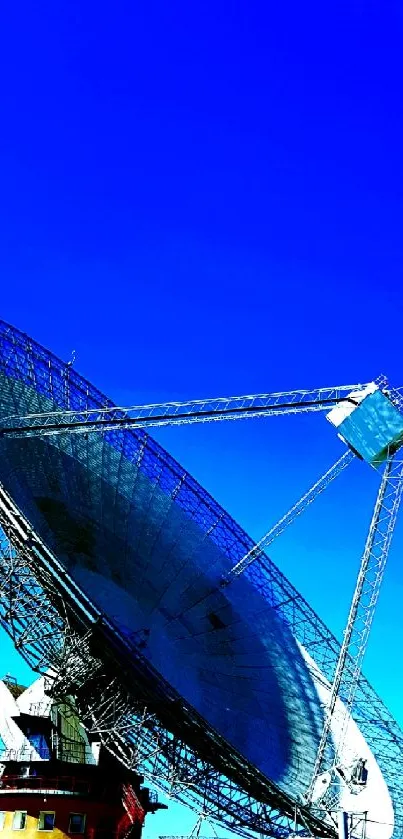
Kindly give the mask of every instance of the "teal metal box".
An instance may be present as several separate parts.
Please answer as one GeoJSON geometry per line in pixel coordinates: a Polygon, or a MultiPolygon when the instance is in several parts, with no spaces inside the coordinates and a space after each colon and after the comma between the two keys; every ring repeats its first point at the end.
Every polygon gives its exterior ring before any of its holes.
{"type": "Polygon", "coordinates": [[[393,404],[379,389],[365,397],[361,403],[338,427],[338,431],[347,443],[365,460],[374,466],[385,460],[389,452],[395,451],[403,443],[403,416],[393,404]]]}

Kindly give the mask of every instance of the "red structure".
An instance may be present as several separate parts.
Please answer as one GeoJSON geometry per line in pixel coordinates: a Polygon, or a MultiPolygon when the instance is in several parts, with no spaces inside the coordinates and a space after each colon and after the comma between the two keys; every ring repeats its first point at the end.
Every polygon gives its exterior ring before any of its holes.
{"type": "Polygon", "coordinates": [[[40,833],[52,839],[140,839],[146,815],[161,808],[156,795],[143,786],[143,777],[125,767],[97,742],[91,742],[73,711],[66,706],[58,705],[46,696],[43,679],[39,679],[26,689],[8,677],[0,681],[0,839],[19,839],[17,833],[22,833],[21,839],[41,839],[40,833]]]}
{"type": "Polygon", "coordinates": [[[3,836],[16,838],[15,831],[24,832],[24,839],[39,839],[39,833],[51,834],[54,839],[68,836],[77,839],[140,839],[146,813],[154,812],[161,806],[148,789],[141,786],[142,778],[135,773],[126,770],[110,757],[103,755],[97,765],[76,764],[50,760],[39,763],[8,761],[2,764],[3,773],[0,782],[0,817],[3,836]]]}

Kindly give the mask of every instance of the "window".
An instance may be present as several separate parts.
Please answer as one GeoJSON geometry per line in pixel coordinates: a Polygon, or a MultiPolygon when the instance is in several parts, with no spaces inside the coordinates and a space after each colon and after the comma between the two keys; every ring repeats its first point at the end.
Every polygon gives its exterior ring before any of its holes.
{"type": "Polygon", "coordinates": [[[15,811],[14,813],[12,827],[13,830],[24,830],[26,826],[27,812],[25,811],[15,811]]]}
{"type": "Polygon", "coordinates": [[[79,813],[70,813],[69,828],[69,833],[74,834],[83,834],[85,827],[85,814],[79,813]]]}
{"type": "Polygon", "coordinates": [[[2,830],[4,829],[6,813],[5,811],[0,811],[0,830],[2,830]]]}
{"type": "Polygon", "coordinates": [[[38,824],[38,830],[43,831],[52,831],[54,827],[55,817],[55,812],[51,811],[40,811],[39,815],[38,824]]]}

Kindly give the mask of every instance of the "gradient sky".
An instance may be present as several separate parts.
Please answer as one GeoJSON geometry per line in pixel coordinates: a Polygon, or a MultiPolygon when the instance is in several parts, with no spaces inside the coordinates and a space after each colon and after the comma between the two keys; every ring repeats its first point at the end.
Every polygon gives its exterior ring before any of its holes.
{"type": "MultiPolygon", "coordinates": [[[[403,12],[400,3],[381,0],[321,3],[311,2],[132,3],[22,2],[3,6],[1,32],[0,233],[1,315],[67,360],[76,349],[78,370],[120,403],[269,391],[367,381],[382,372],[401,385],[403,136],[402,85],[403,12]]],[[[323,418],[314,416],[164,430],[158,437],[253,536],[258,538],[341,452],[341,445],[323,418]]],[[[376,491],[375,475],[358,462],[272,549],[273,558],[339,637],[342,631],[376,491]]],[[[397,532],[365,662],[365,672],[403,725],[401,656],[403,576],[401,568],[402,526],[397,532]]],[[[150,818],[145,836],[186,832],[193,822],[172,808],[169,816],[150,818]]],[[[2,670],[24,675],[22,665],[2,637],[2,670]]]]}

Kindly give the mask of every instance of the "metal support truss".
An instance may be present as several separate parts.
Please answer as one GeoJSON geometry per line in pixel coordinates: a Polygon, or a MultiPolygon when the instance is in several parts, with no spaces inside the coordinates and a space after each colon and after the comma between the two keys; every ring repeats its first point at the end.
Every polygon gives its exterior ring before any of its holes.
{"type": "MultiPolygon", "coordinates": [[[[151,702],[135,703],[131,686],[126,689],[119,680],[125,673],[124,663],[117,664],[97,652],[96,636],[99,616],[91,613],[88,602],[82,608],[62,584],[49,569],[52,557],[47,552],[43,554],[32,530],[12,502],[10,509],[2,495],[0,523],[4,533],[1,544],[0,603],[0,622],[11,636],[25,659],[39,672],[48,674],[48,688],[54,698],[64,702],[70,696],[87,729],[95,735],[126,765],[141,771],[162,790],[199,810],[202,798],[204,812],[244,837],[257,833],[283,839],[294,833],[295,803],[279,792],[277,803],[268,795],[254,795],[255,774],[253,768],[245,767],[245,791],[229,775],[218,770],[187,743],[187,729],[173,734],[161,721],[151,702]]],[[[265,556],[248,569],[255,584],[280,615],[329,679],[338,657],[339,648],[336,640],[287,580],[265,556]]],[[[401,794],[403,735],[393,718],[363,677],[357,691],[356,718],[383,771],[387,771],[391,793],[394,801],[397,825],[403,826],[403,812],[401,794]]],[[[331,835],[331,829],[308,813],[303,816],[298,810],[299,828],[306,835],[305,820],[317,836],[331,835]]],[[[168,706],[171,700],[163,697],[162,702],[168,706]]],[[[346,668],[351,669],[352,663],[347,659],[346,668]]]]}
{"type": "MultiPolygon", "coordinates": [[[[137,700],[132,678],[125,670],[128,651],[132,662],[138,655],[136,648],[119,647],[115,641],[115,653],[105,652],[108,623],[84,597],[79,603],[73,583],[4,490],[0,486],[0,623],[12,637],[16,647],[31,666],[44,675],[48,695],[65,707],[70,701],[72,713],[77,714],[91,736],[97,736],[114,755],[127,766],[141,772],[164,791],[200,810],[200,798],[205,813],[245,837],[257,832],[280,839],[288,838],[293,824],[293,801],[265,778],[257,779],[255,770],[244,761],[243,774],[238,765],[240,757],[225,757],[226,744],[213,732],[206,738],[205,723],[189,710],[188,720],[175,711],[175,699],[162,684],[161,696],[156,700],[154,688],[149,692],[150,706],[146,704],[147,691],[139,689],[137,700]],[[178,723],[171,728],[162,720],[165,708],[171,709],[171,718],[178,723]],[[194,733],[197,728],[206,758],[202,758],[194,733]],[[242,789],[234,778],[242,776],[245,780],[242,789]]],[[[330,838],[334,832],[306,808],[305,818],[311,830],[330,838]]]]}
{"type": "MultiPolygon", "coordinates": [[[[200,721],[193,709],[180,707],[181,733],[173,723],[177,699],[161,680],[159,696],[147,686],[149,696],[136,694],[116,637],[113,645],[106,620],[82,594],[10,500],[0,488],[0,524],[5,533],[1,547],[0,620],[26,659],[41,672],[47,671],[49,692],[64,703],[69,696],[87,728],[127,765],[142,769],[155,783],[178,798],[193,802],[197,810],[202,797],[204,812],[246,837],[253,831],[283,839],[292,832],[295,823],[321,837],[333,835],[333,828],[324,820],[327,812],[310,809],[312,789],[296,814],[294,802],[244,761],[240,774],[241,758],[200,721]],[[233,780],[242,776],[243,787],[233,780]],[[167,725],[167,708],[173,712],[167,725]],[[110,642],[99,647],[104,637],[110,642]]],[[[314,778],[323,764],[329,741],[330,723],[338,695],[346,704],[346,721],[358,693],[359,724],[370,745],[374,744],[380,767],[395,756],[401,761],[402,736],[392,718],[360,675],[362,660],[400,500],[403,480],[403,471],[392,459],[387,464],[364,555],[341,651],[334,639],[295,591],[263,555],[263,550],[328,484],[353,457],[348,451],[244,558],[234,557],[234,576],[248,568],[248,573],[305,647],[329,680],[330,666],[335,664],[329,711],[322,734],[314,778]]],[[[336,388],[119,408],[115,407],[62,411],[3,418],[0,437],[17,437],[149,427],[327,410],[340,402],[352,401],[351,392],[365,389],[363,385],[336,388]]],[[[139,646],[133,638],[133,648],[126,644],[125,653],[139,660],[139,646]]],[[[401,765],[396,765],[396,791],[400,794],[401,765]]],[[[403,813],[397,809],[398,823],[403,826],[403,813]]],[[[341,755],[342,741],[336,751],[335,762],[341,755]]],[[[64,380],[66,402],[69,389],[64,380]]]]}
{"type": "Polygon", "coordinates": [[[339,459],[297,502],[262,538],[255,546],[251,548],[241,560],[234,565],[223,582],[223,585],[227,585],[233,579],[237,577],[257,559],[262,556],[264,552],[272,543],[288,526],[292,524],[295,520],[329,485],[356,457],[349,449],[339,459]]]}
{"type": "Polygon", "coordinates": [[[202,828],[211,827],[211,835],[208,839],[220,839],[214,825],[210,820],[207,814],[204,811],[199,814],[195,824],[187,836],[175,836],[177,837],[160,836],[159,839],[206,839],[206,837],[201,837],[201,832],[202,828]]]}
{"type": "Polygon", "coordinates": [[[104,408],[83,409],[73,411],[59,410],[46,413],[34,413],[24,416],[10,416],[1,418],[0,437],[16,437],[43,436],[71,432],[87,433],[91,431],[104,431],[129,428],[143,428],[248,418],[256,418],[262,416],[325,411],[344,401],[352,401],[350,394],[364,389],[368,385],[344,385],[335,387],[232,397],[224,397],[126,407],[109,406],[104,408]]]}
{"type": "Polygon", "coordinates": [[[403,491],[403,463],[400,458],[392,456],[388,459],[383,473],[361,562],[342,643],[334,674],[325,720],[319,745],[311,784],[307,794],[307,802],[311,803],[316,779],[322,771],[329,769],[324,763],[330,738],[333,713],[344,681],[343,699],[344,710],[342,727],[338,741],[335,745],[335,750],[332,769],[341,762],[346,732],[361,674],[362,663],[381,585],[403,491]],[[350,666],[346,667],[348,659],[350,666]]]}
{"type": "MultiPolygon", "coordinates": [[[[83,595],[10,500],[0,492],[0,526],[5,533],[0,545],[0,620],[26,659],[40,672],[48,673],[48,689],[65,703],[69,696],[87,726],[127,765],[142,769],[165,790],[188,801],[246,837],[253,831],[281,839],[303,826],[304,833],[325,836],[333,833],[324,811],[319,814],[304,805],[300,807],[250,765],[200,719],[162,679],[158,683],[141,656],[141,639],[124,640],[83,595]]],[[[2,372],[38,394],[32,404],[62,406],[68,410],[3,418],[0,429],[3,437],[20,437],[71,432],[86,432],[148,427],[326,410],[351,398],[351,392],[358,392],[358,402],[365,386],[349,386],[229,398],[117,408],[71,370],[21,333],[1,323],[2,372]]],[[[385,777],[393,800],[397,835],[403,833],[403,735],[396,722],[356,666],[365,644],[370,625],[357,640],[358,658],[352,643],[342,652],[335,638],[262,551],[245,572],[331,684],[342,656],[345,664],[337,695],[351,710],[385,777]]],[[[389,512],[385,512],[394,462],[375,528],[381,542],[373,535],[361,597],[370,604],[372,595],[366,588],[370,567],[375,569],[372,592],[376,594],[393,527],[386,524],[397,513],[398,492],[391,493],[389,512]],[[378,578],[374,557],[378,550],[378,578]]],[[[233,568],[253,546],[234,523],[218,534],[223,511],[215,509],[212,499],[206,499],[199,515],[209,519],[209,531],[221,539],[233,568]]],[[[391,391],[384,378],[375,382],[401,410],[401,392],[391,391]]],[[[171,497],[182,486],[183,476],[175,473],[176,485],[171,497]]],[[[352,628],[358,628],[361,605],[357,606],[352,628]]],[[[141,434],[140,447],[147,448],[147,434],[141,434]]],[[[138,441],[138,435],[128,435],[129,442],[138,441]]],[[[403,475],[397,472],[397,486],[403,475]]],[[[139,466],[143,455],[137,451],[139,466]]]]}

